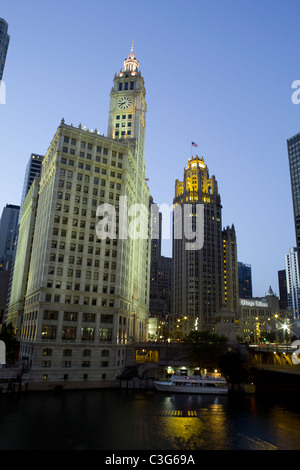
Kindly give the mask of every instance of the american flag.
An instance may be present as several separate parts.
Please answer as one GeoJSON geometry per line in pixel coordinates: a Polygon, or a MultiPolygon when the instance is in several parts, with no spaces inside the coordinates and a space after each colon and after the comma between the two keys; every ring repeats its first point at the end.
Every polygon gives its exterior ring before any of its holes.
{"type": "Polygon", "coordinates": [[[198,144],[194,142],[192,142],[192,146],[194,147],[198,147],[198,144]]]}

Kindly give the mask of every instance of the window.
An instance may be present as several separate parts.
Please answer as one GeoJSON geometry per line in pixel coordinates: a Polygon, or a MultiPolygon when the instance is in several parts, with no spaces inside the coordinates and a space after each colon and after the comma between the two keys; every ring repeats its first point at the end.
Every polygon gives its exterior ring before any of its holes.
{"type": "Polygon", "coordinates": [[[105,341],[110,342],[112,339],[112,328],[101,328],[100,327],[99,332],[100,341],[105,342],[105,341]]]}
{"type": "Polygon", "coordinates": [[[48,356],[52,355],[52,349],[48,348],[47,349],[43,349],[43,356],[45,356],[50,355],[48,356]]]}
{"type": "Polygon", "coordinates": [[[55,339],[56,339],[56,326],[48,325],[43,325],[42,329],[42,333],[41,336],[42,340],[55,339]]]}
{"type": "Polygon", "coordinates": [[[63,361],[62,363],[62,367],[71,367],[71,361],[63,361]]]}
{"type": "Polygon", "coordinates": [[[93,341],[94,339],[94,328],[81,328],[81,340],[84,341],[93,341]]]}
{"type": "Polygon", "coordinates": [[[63,325],[62,332],[62,339],[65,340],[75,340],[76,336],[76,327],[64,326],[63,325]]]}

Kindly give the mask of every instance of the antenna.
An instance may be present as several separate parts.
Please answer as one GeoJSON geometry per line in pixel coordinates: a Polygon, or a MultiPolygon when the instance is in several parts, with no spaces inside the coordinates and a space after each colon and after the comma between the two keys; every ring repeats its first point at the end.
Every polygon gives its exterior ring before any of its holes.
{"type": "Polygon", "coordinates": [[[131,51],[132,54],[133,52],[134,40],[132,40],[131,51]]]}

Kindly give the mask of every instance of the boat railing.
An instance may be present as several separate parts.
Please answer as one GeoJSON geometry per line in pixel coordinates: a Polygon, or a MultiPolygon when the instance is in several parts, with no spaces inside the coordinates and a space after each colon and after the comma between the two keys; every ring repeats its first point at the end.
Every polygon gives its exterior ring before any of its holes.
{"type": "Polygon", "coordinates": [[[216,377],[205,375],[207,376],[189,376],[177,375],[173,375],[171,379],[174,380],[186,380],[195,381],[204,380],[219,381],[226,382],[226,379],[223,377],[216,377]]]}

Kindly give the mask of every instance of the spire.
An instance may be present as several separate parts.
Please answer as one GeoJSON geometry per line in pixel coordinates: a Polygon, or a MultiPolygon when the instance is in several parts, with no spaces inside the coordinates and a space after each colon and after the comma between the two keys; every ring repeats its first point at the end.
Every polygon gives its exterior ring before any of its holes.
{"type": "Polygon", "coordinates": [[[136,75],[135,74],[138,70],[139,66],[139,62],[137,60],[135,55],[133,51],[134,41],[135,40],[132,40],[131,49],[129,55],[128,53],[128,58],[124,60],[124,71],[130,71],[132,75],[136,75]]]}
{"type": "Polygon", "coordinates": [[[266,295],[269,296],[274,296],[274,293],[271,286],[270,285],[268,291],[266,295]]]}

